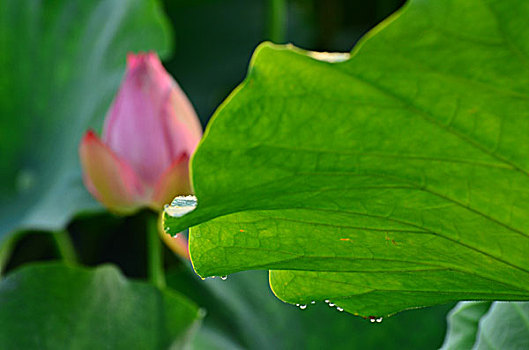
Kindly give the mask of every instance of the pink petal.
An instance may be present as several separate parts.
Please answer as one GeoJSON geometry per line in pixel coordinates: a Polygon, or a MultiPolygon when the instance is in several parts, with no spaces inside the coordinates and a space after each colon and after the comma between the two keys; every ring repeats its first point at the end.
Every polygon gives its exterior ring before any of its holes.
{"type": "Polygon", "coordinates": [[[188,260],[190,260],[190,257],[188,247],[188,242],[185,236],[180,233],[173,237],[164,231],[163,226],[162,216],[159,216],[158,225],[158,232],[161,238],[168,247],[175,253],[188,260]]]}
{"type": "Polygon", "coordinates": [[[120,213],[130,213],[140,206],[142,202],[143,188],[142,184],[130,166],[116,155],[104,144],[101,141],[93,131],[89,130],[82,139],[79,150],[85,185],[91,194],[110,210],[120,213]]]}
{"type": "Polygon", "coordinates": [[[157,210],[161,210],[165,204],[170,203],[174,197],[181,195],[187,195],[193,193],[189,177],[189,156],[184,153],[176,160],[173,163],[160,178],[154,189],[151,201],[153,209],[157,210]]]}
{"type": "Polygon", "coordinates": [[[193,154],[202,136],[202,127],[193,107],[183,91],[177,83],[173,82],[174,84],[170,94],[164,106],[163,115],[165,127],[169,130],[168,135],[168,140],[169,146],[173,149],[175,154],[187,153],[189,155],[193,154]]]}
{"type": "Polygon", "coordinates": [[[188,260],[190,260],[190,258],[187,239],[182,234],[178,234],[174,237],[171,236],[165,233],[162,233],[162,239],[167,246],[175,253],[188,260]]]}
{"type": "Polygon", "coordinates": [[[159,178],[181,153],[193,151],[201,136],[200,124],[192,107],[186,96],[163,67],[157,56],[153,53],[128,55],[128,66],[125,78],[107,116],[103,134],[103,141],[121,158],[127,161],[147,186],[153,187],[159,178]]]}

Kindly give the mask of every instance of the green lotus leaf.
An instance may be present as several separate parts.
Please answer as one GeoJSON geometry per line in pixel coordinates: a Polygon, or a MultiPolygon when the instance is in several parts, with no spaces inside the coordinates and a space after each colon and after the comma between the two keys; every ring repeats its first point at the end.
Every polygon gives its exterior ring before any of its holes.
{"type": "Polygon", "coordinates": [[[190,251],[195,270],[203,277],[253,269],[269,269],[271,289],[284,301],[303,304],[326,300],[348,311],[374,320],[401,310],[460,300],[529,300],[529,47],[529,7],[525,2],[476,0],[414,1],[367,34],[351,53],[350,57],[308,52],[289,46],[261,45],[254,54],[247,78],[217,111],[193,159],[192,172],[198,206],[184,216],[174,215],[171,206],[163,218],[170,234],[191,226],[190,251]]]}

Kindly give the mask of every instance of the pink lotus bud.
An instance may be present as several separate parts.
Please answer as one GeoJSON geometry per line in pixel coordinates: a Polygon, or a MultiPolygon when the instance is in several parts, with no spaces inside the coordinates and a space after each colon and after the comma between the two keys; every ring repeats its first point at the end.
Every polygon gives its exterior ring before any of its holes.
{"type": "Polygon", "coordinates": [[[164,203],[169,203],[173,197],[192,193],[189,177],[188,162],[202,135],[202,130],[195,111],[183,91],[166,71],[155,53],[141,53],[137,55],[129,54],[127,58],[127,70],[118,92],[107,114],[101,141],[91,130],[87,132],[80,144],[80,155],[85,184],[90,193],[109,209],[119,213],[129,213],[145,205],[160,211],[164,203]]]}

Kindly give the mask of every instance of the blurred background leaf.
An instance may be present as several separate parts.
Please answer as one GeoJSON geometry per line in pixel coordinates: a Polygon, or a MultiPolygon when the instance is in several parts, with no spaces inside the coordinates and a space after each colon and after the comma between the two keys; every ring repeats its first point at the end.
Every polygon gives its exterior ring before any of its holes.
{"type": "Polygon", "coordinates": [[[448,316],[448,327],[446,337],[441,350],[471,349],[475,343],[480,320],[487,312],[491,306],[492,302],[481,301],[477,302],[471,301],[473,302],[459,302],[450,312],[448,316]]]}
{"type": "Polygon", "coordinates": [[[504,349],[523,350],[529,348],[529,303],[525,302],[494,302],[487,313],[481,319],[479,323],[479,329],[476,341],[473,348],[478,350],[487,349],[504,349]]]}
{"type": "Polygon", "coordinates": [[[441,350],[476,349],[476,350],[491,349],[504,349],[523,350],[529,348],[529,303],[525,302],[460,302],[450,313],[448,319],[448,329],[444,343],[441,350]]]}
{"type": "Polygon", "coordinates": [[[170,290],[159,290],[148,283],[127,281],[115,267],[107,265],[94,269],[71,267],[56,263],[25,266],[6,277],[0,284],[0,348],[7,350],[34,349],[166,349],[170,347],[180,349],[191,339],[192,333],[201,319],[201,313],[197,306],[184,297],[170,290]]]}
{"type": "Polygon", "coordinates": [[[130,51],[155,50],[165,57],[169,54],[172,42],[170,26],[157,0],[99,0],[95,1],[67,0],[53,1],[5,0],[0,2],[0,156],[3,165],[0,175],[0,242],[5,239],[6,234],[16,229],[37,229],[54,230],[65,225],[72,215],[80,211],[99,207],[86,191],[82,183],[77,151],[81,136],[88,127],[101,129],[103,118],[122,77],[124,70],[126,53],[130,51]]]}

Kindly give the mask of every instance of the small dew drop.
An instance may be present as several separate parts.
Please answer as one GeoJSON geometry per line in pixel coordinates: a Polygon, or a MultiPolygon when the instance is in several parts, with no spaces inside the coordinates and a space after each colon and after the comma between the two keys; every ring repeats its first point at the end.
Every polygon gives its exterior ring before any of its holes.
{"type": "Polygon", "coordinates": [[[376,319],[371,317],[370,320],[371,323],[375,323],[376,320],[374,320],[376,319]]]}
{"type": "Polygon", "coordinates": [[[376,321],[377,323],[381,323],[383,321],[383,317],[380,317],[376,319],[376,321]]]}
{"type": "Polygon", "coordinates": [[[217,277],[215,276],[211,276],[212,279],[215,279],[217,277]]]}
{"type": "Polygon", "coordinates": [[[330,303],[328,304],[330,307],[334,307],[336,305],[334,303],[330,303]]]}
{"type": "Polygon", "coordinates": [[[317,302],[313,300],[312,302],[311,300],[311,304],[315,304],[317,302]]]}
{"type": "Polygon", "coordinates": [[[326,298],[325,303],[329,303],[331,301],[327,299],[326,298]]]}
{"type": "Polygon", "coordinates": [[[299,308],[303,310],[307,308],[307,305],[303,304],[305,305],[300,305],[299,308]]]}
{"type": "Polygon", "coordinates": [[[221,280],[225,281],[226,279],[227,281],[228,276],[221,276],[221,278],[220,276],[221,280]]]}
{"type": "Polygon", "coordinates": [[[298,307],[301,305],[299,304],[294,304],[298,307]]]}
{"type": "Polygon", "coordinates": [[[336,306],[338,307],[336,307],[337,311],[342,312],[344,311],[344,309],[340,307],[336,306]]]}

